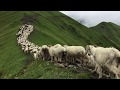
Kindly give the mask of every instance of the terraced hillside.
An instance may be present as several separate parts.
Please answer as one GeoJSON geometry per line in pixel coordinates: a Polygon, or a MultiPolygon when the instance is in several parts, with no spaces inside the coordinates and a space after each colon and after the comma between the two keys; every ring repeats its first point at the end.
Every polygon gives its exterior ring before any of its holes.
{"type": "MultiPolygon", "coordinates": [[[[53,45],[59,43],[63,45],[65,44],[70,45],[81,45],[85,47],[88,44],[94,44],[106,46],[110,46],[114,44],[111,42],[112,38],[108,40],[107,35],[104,35],[97,30],[92,28],[89,29],[76,21],[59,12],[55,11],[29,11],[31,12],[25,11],[27,12],[19,11],[1,11],[0,14],[0,78],[22,78],[29,79],[27,78],[51,79],[51,78],[55,79],[59,79],[64,78],[64,79],[77,78],[88,78],[88,80],[91,76],[91,73],[82,70],[78,72],[74,69],[72,68],[66,69],[58,67],[54,65],[50,62],[41,60],[37,61],[34,60],[33,57],[28,54],[23,53],[20,47],[18,46],[16,38],[16,34],[18,31],[20,26],[26,23],[32,24],[34,26],[34,30],[30,36],[29,37],[29,41],[30,41],[38,45],[49,44],[53,45]]],[[[116,28],[118,33],[119,32],[118,28],[116,28]]],[[[111,32],[115,35],[116,33],[111,32]]],[[[116,38],[119,39],[119,36],[116,38]]]]}

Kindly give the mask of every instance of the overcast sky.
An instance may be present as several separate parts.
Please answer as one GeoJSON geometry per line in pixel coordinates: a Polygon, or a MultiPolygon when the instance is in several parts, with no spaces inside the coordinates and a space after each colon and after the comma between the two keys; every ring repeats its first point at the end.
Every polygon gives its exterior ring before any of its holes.
{"type": "Polygon", "coordinates": [[[94,26],[100,23],[101,22],[105,21],[106,22],[112,22],[116,24],[120,25],[120,11],[60,11],[63,13],[71,17],[76,20],[77,20],[83,24],[88,27],[94,26]]]}

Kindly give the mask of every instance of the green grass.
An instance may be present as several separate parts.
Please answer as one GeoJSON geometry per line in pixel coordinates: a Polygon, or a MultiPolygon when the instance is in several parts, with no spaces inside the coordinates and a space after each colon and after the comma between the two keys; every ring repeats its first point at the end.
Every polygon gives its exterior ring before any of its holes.
{"type": "Polygon", "coordinates": [[[120,26],[117,25],[113,23],[109,22],[103,22],[94,27],[92,27],[90,28],[95,30],[93,31],[97,31],[100,35],[104,36],[107,40],[104,44],[103,46],[113,46],[119,49],[120,47],[120,26]]]}
{"type": "Polygon", "coordinates": [[[29,41],[30,41],[40,46],[45,44],[48,45],[53,45],[59,43],[63,45],[65,44],[70,45],[81,45],[85,47],[88,44],[95,44],[105,46],[109,46],[114,45],[115,47],[119,47],[120,39],[120,35],[119,37],[120,31],[120,27],[119,26],[114,24],[110,25],[105,25],[105,28],[110,28],[110,33],[107,29],[105,32],[106,34],[103,34],[100,30],[96,30],[101,28],[96,27],[92,28],[88,28],[67,16],[59,12],[55,11],[29,11],[31,12],[25,11],[0,11],[0,78],[7,79],[13,78],[18,79],[69,79],[89,79],[91,75],[89,72],[76,73],[74,68],[73,70],[72,68],[67,69],[58,67],[54,65],[54,64],[47,61],[40,60],[38,61],[34,61],[33,57],[31,55],[23,53],[21,50],[20,46],[18,46],[16,38],[16,34],[19,30],[19,26],[23,25],[25,23],[29,23],[33,25],[34,26],[34,30],[29,37],[29,41]],[[114,33],[113,37],[109,38],[108,37],[112,35],[114,33]],[[108,35],[107,32],[109,33],[108,35]]]}

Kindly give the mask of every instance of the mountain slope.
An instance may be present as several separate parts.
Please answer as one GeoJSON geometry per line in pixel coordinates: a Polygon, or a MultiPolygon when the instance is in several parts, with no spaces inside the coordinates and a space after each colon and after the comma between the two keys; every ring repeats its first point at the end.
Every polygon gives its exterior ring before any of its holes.
{"type": "Polygon", "coordinates": [[[105,38],[107,39],[110,44],[110,45],[106,45],[108,46],[112,45],[110,46],[113,46],[119,49],[120,47],[120,26],[117,25],[113,23],[109,22],[103,22],[94,27],[91,27],[91,29],[93,29],[99,33],[101,34],[99,35],[101,35],[105,38]]]}
{"type": "MultiPolygon", "coordinates": [[[[25,23],[29,23],[33,25],[34,26],[34,30],[32,34],[29,36],[29,40],[34,43],[39,45],[48,44],[46,45],[51,44],[53,45],[57,43],[63,44],[74,45],[84,45],[86,42],[82,39],[80,39],[80,34],[79,36],[78,32],[74,26],[73,28],[74,24],[79,27],[79,24],[75,21],[64,15],[59,12],[50,12],[52,11],[46,12],[25,12],[5,11],[1,11],[0,14],[0,78],[89,78],[89,74],[85,73],[81,73],[81,74],[73,72],[73,69],[62,69],[56,66],[49,62],[41,60],[39,61],[34,61],[33,57],[31,55],[23,53],[20,47],[20,46],[17,45],[16,34],[18,32],[19,28],[19,26],[23,25],[25,23]]],[[[82,26],[83,28],[85,27],[83,26],[82,26]]]]}
{"type": "MultiPolygon", "coordinates": [[[[95,44],[103,46],[109,46],[113,45],[113,46],[118,47],[118,46],[117,42],[116,42],[114,37],[114,39],[108,39],[107,33],[107,29],[105,36],[100,30],[96,30],[96,26],[95,28],[88,28],[74,20],[67,16],[59,12],[55,11],[29,11],[4,11],[0,11],[0,78],[38,78],[42,79],[45,78],[49,79],[52,78],[68,78],[66,79],[75,78],[90,78],[92,74],[87,71],[83,71],[81,70],[78,74],[76,70],[77,69],[66,69],[60,68],[54,65],[50,62],[41,60],[37,61],[34,61],[33,57],[31,55],[23,53],[23,52],[17,42],[16,38],[17,38],[16,34],[19,30],[19,26],[20,26],[26,23],[31,24],[34,26],[34,30],[29,37],[28,40],[40,46],[45,44],[49,45],[53,45],[59,43],[63,45],[65,44],[70,45],[80,45],[85,47],[86,45],[91,44],[95,44]],[[113,40],[115,43],[114,45],[113,40]]],[[[113,28],[117,31],[113,33],[112,29],[110,33],[112,33],[115,35],[117,35],[117,39],[120,40],[119,37],[119,26],[118,26],[111,24],[114,26],[110,27],[113,28]]]]}

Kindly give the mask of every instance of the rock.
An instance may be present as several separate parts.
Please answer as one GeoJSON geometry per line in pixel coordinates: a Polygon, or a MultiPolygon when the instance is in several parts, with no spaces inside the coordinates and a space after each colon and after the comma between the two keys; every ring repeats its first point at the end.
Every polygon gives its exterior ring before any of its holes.
{"type": "Polygon", "coordinates": [[[59,68],[60,67],[64,68],[65,67],[64,64],[59,64],[59,68]]]}
{"type": "Polygon", "coordinates": [[[77,64],[78,67],[82,67],[81,64],[77,64]]]}
{"type": "Polygon", "coordinates": [[[73,68],[76,69],[78,67],[74,66],[73,68]]]}
{"type": "Polygon", "coordinates": [[[74,68],[74,65],[69,65],[68,67],[70,68],[74,68]]]}
{"type": "Polygon", "coordinates": [[[22,70],[25,72],[26,70],[27,69],[22,70]]]}
{"type": "Polygon", "coordinates": [[[18,79],[18,77],[13,77],[16,79],[18,79]]]}

